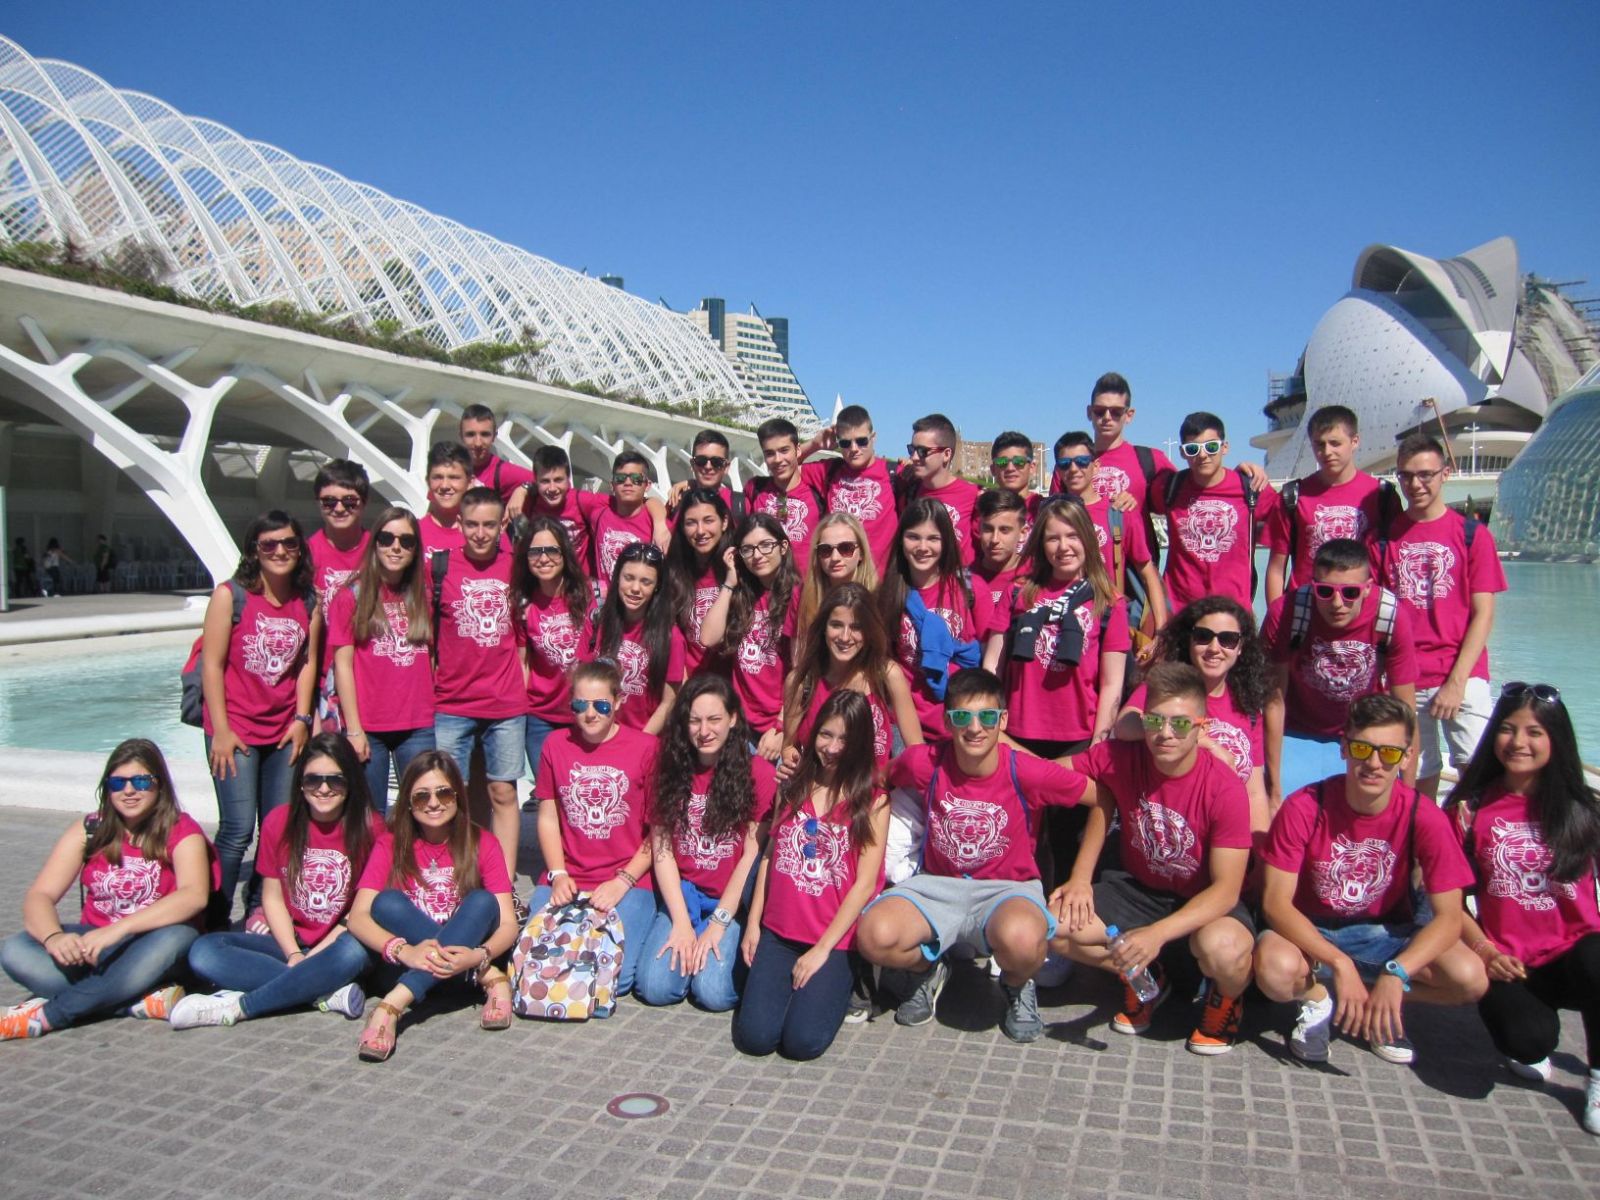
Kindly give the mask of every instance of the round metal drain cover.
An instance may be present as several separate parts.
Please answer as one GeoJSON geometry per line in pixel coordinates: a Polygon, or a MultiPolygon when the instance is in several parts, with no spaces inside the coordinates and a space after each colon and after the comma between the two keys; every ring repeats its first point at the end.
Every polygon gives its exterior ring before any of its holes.
{"type": "Polygon", "coordinates": [[[664,1097],[646,1093],[630,1093],[614,1097],[606,1106],[606,1111],[612,1116],[624,1119],[645,1119],[661,1116],[669,1110],[669,1103],[664,1097]]]}

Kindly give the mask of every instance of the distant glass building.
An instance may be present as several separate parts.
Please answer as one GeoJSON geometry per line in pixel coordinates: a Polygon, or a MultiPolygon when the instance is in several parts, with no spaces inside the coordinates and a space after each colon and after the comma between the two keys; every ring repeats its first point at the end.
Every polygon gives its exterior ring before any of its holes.
{"type": "Polygon", "coordinates": [[[760,398],[747,417],[754,422],[777,416],[791,420],[806,437],[820,428],[822,421],[789,364],[789,323],[787,317],[763,317],[752,304],[750,313],[728,312],[724,299],[709,297],[702,300],[699,308],[687,314],[690,321],[703,330],[760,398]]]}
{"type": "Polygon", "coordinates": [[[1497,503],[1493,513],[1492,530],[1501,550],[1532,558],[1600,560],[1600,369],[1591,369],[1573,388],[1557,399],[1544,423],[1512,465],[1501,475],[1497,503]]]}

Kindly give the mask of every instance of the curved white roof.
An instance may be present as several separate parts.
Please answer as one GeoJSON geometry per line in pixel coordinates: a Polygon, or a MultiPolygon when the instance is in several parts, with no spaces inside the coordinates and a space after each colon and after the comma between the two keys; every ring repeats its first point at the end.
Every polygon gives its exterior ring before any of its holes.
{"type": "Polygon", "coordinates": [[[179,113],[151,96],[117,89],[71,63],[31,58],[20,46],[0,36],[0,237],[13,242],[71,238],[93,254],[136,240],[165,254],[174,287],[196,296],[248,305],[281,300],[333,318],[392,321],[447,350],[480,341],[518,342],[529,332],[547,343],[534,368],[547,381],[581,382],[673,403],[723,399],[754,407],[758,398],[718,348],[683,316],[262,143],[250,141],[225,126],[179,113]]]}

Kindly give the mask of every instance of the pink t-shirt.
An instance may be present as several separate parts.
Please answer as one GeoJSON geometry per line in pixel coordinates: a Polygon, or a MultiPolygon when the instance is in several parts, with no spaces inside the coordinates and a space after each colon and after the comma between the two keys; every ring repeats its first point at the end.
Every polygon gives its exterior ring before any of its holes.
{"type": "Polygon", "coordinates": [[[1286,799],[1272,823],[1260,855],[1265,865],[1298,875],[1294,906],[1315,923],[1358,920],[1403,921],[1411,919],[1410,877],[1413,863],[1421,867],[1424,890],[1431,895],[1473,885],[1473,875],[1446,817],[1433,801],[1397,781],[1388,805],[1377,815],[1358,814],[1345,800],[1345,776],[1336,775],[1298,791],[1286,799]],[[1415,811],[1415,847],[1410,835],[1415,811]]]}
{"type": "MultiPolygon", "coordinates": [[[[977,641],[981,643],[994,632],[1004,632],[1007,626],[1003,610],[997,613],[990,600],[987,588],[980,583],[974,586],[970,604],[961,582],[951,579],[917,590],[931,613],[940,616],[958,641],[977,641]]],[[[896,648],[896,657],[907,679],[925,738],[932,742],[948,737],[943,720],[943,703],[933,692],[920,666],[920,635],[909,615],[902,613],[896,648]]]]}
{"type": "Polygon", "coordinates": [[[1593,866],[1571,881],[1554,880],[1549,874],[1554,856],[1545,841],[1537,814],[1528,797],[1508,793],[1497,785],[1469,818],[1454,803],[1446,810],[1465,846],[1470,837],[1460,828],[1463,820],[1470,821],[1471,860],[1476,873],[1477,920],[1487,936],[1504,952],[1512,955],[1528,966],[1540,966],[1568,952],[1581,938],[1600,931],[1593,866]]]}
{"type": "MultiPolygon", "coordinates": [[[[308,822],[306,844],[297,886],[289,888],[286,832],[290,805],[279,805],[262,820],[255,868],[264,877],[277,878],[283,884],[283,897],[294,924],[296,938],[302,946],[314,946],[348,913],[365,862],[352,863],[346,854],[342,823],[338,821],[326,826],[314,820],[308,822]]],[[[371,815],[375,839],[386,832],[381,816],[371,815]]]]}
{"type": "MultiPolygon", "coordinates": [[[[105,927],[142,910],[175,891],[178,885],[176,872],[172,865],[157,858],[147,858],[125,837],[122,844],[120,861],[115,866],[108,862],[102,850],[84,863],[80,875],[84,898],[81,922],[95,928],[105,927]]],[[[179,844],[191,836],[205,837],[198,824],[186,814],[181,814],[169,834],[166,847],[169,860],[179,844]]],[[[218,884],[217,872],[213,870],[212,887],[218,884]]]]}
{"type": "Polygon", "coordinates": [[[423,565],[435,550],[461,551],[465,546],[465,538],[458,519],[457,523],[447,528],[439,524],[430,512],[425,512],[418,520],[423,565]]]}
{"type": "MultiPolygon", "coordinates": [[[[1146,509],[1149,485],[1139,464],[1135,445],[1125,441],[1114,448],[1101,453],[1096,460],[1095,490],[1102,500],[1110,501],[1123,492],[1131,492],[1140,507],[1134,515],[1146,509]]],[[[1174,469],[1171,460],[1161,451],[1151,447],[1150,452],[1156,473],[1174,469]]],[[[1065,490],[1057,484],[1051,488],[1053,494],[1065,490]]]]}
{"type": "MultiPolygon", "coordinates": [[[[431,920],[440,925],[452,916],[463,898],[457,891],[454,875],[454,859],[448,844],[432,844],[419,837],[412,842],[413,859],[418,868],[418,877],[407,881],[401,889],[414,906],[431,920]]],[[[490,831],[480,828],[475,831],[478,837],[476,863],[483,889],[498,896],[512,894],[512,885],[507,870],[502,846],[490,831]]],[[[394,842],[392,833],[385,832],[379,838],[359,878],[357,890],[381,891],[389,889],[394,858],[394,842]]]]}
{"type": "Polygon", "coordinates": [[[713,670],[720,674],[728,674],[728,658],[721,648],[709,652],[699,641],[704,620],[720,594],[725,573],[720,564],[708,566],[693,582],[690,604],[685,616],[688,626],[683,631],[686,675],[694,675],[705,669],[713,670]]]}
{"type": "Polygon", "coordinates": [[[498,720],[521,716],[525,710],[525,685],[520,655],[524,633],[514,623],[509,591],[513,565],[509,553],[499,552],[486,565],[472,561],[463,551],[450,552],[441,595],[439,629],[435,631],[438,648],[438,666],[435,679],[435,711],[462,717],[498,720]]]}
{"type": "Polygon", "coordinates": [[[356,687],[356,699],[363,731],[389,732],[430,727],[434,716],[434,685],[429,646],[410,643],[406,637],[409,625],[405,604],[397,595],[384,589],[383,608],[389,630],[381,639],[363,640],[356,638],[354,619],[358,596],[347,587],[336,594],[328,615],[328,643],[330,652],[344,646],[354,646],[352,666],[356,687]]]}
{"type": "Polygon", "coordinates": [[[371,532],[363,530],[356,546],[346,551],[341,551],[328,540],[324,531],[318,530],[307,539],[307,550],[312,560],[314,584],[325,615],[331,607],[335,593],[353,580],[358,572],[371,540],[371,532]]]}
{"type": "Polygon", "coordinates": [[[569,487],[558,510],[547,506],[535,488],[529,492],[530,499],[525,511],[531,516],[545,516],[559,521],[565,528],[576,558],[592,576],[593,564],[590,554],[589,529],[580,497],[590,494],[569,487]]]}
{"type": "Polygon", "coordinates": [[[588,613],[570,614],[563,593],[547,596],[537,590],[525,606],[525,635],[529,670],[526,693],[528,714],[554,724],[567,725],[574,720],[569,704],[571,697],[570,672],[579,659],[580,651],[588,647],[592,630],[588,613]]]}
{"type": "Polygon", "coordinates": [[[596,578],[602,592],[608,589],[617,559],[628,546],[636,542],[653,543],[653,522],[648,510],[643,504],[630,515],[624,516],[617,511],[613,497],[596,493],[578,492],[578,501],[588,526],[596,578]]]}
{"type": "MultiPolygon", "coordinates": [[[[1143,522],[1138,512],[1122,513],[1122,554],[1125,574],[1131,574],[1152,560],[1143,522]]],[[[1111,524],[1112,509],[1108,502],[1098,500],[1086,507],[1095,527],[1097,540],[1105,567],[1114,584],[1118,582],[1116,574],[1116,546],[1111,524]]]]}
{"type": "MultiPolygon", "coordinates": [[[[1261,713],[1252,717],[1243,713],[1235,703],[1229,690],[1225,688],[1220,694],[1207,695],[1207,721],[1204,732],[1210,741],[1227,752],[1242,782],[1247,782],[1255,768],[1264,766],[1264,718],[1261,713]]],[[[1141,683],[1129,697],[1127,704],[1143,713],[1147,700],[1147,687],[1141,683]]]]}
{"type": "Polygon", "coordinates": [[[750,756],[754,799],[750,822],[719,837],[706,835],[703,825],[714,770],[708,767],[696,773],[692,780],[687,814],[688,824],[673,837],[673,855],[681,878],[709,897],[720,897],[727,888],[740,859],[747,827],[765,820],[773,805],[776,783],[773,765],[759,756],[750,756]]]}
{"type": "MultiPolygon", "coordinates": [[[[891,731],[895,724],[895,716],[875,692],[864,693],[870,709],[874,726],[874,745],[877,769],[880,777],[885,774],[890,760],[892,744],[891,731]]],[[[797,727],[795,741],[798,746],[806,744],[822,706],[832,694],[834,689],[824,677],[817,681],[803,718],[797,727]]]]}
{"type": "Polygon", "coordinates": [[[1194,766],[1182,776],[1166,776],[1158,770],[1144,743],[1108,740],[1072,760],[1081,771],[1113,794],[1120,819],[1120,844],[1124,869],[1147,887],[1188,899],[1210,885],[1209,855],[1213,849],[1249,849],[1252,844],[1248,798],[1239,776],[1216,756],[1203,749],[1197,753],[1194,766]]]}
{"type": "Polygon", "coordinates": [[[508,506],[517,488],[527,486],[532,491],[534,484],[534,476],[530,470],[502,459],[491,451],[482,468],[475,471],[474,485],[491,487],[499,494],[502,501],[508,506]]]}
{"type": "Polygon", "coordinates": [[[1325,737],[1342,733],[1352,702],[1363,696],[1416,682],[1418,671],[1410,621],[1405,605],[1396,604],[1394,627],[1389,634],[1387,654],[1379,655],[1377,624],[1381,592],[1374,586],[1362,600],[1362,608],[1350,626],[1336,631],[1322,618],[1313,599],[1309,626],[1299,648],[1292,647],[1294,592],[1287,593],[1269,606],[1261,636],[1271,660],[1289,666],[1285,724],[1287,732],[1325,737]]]}
{"type": "MultiPolygon", "coordinates": [[[[1242,481],[1237,471],[1229,468],[1215,486],[1201,490],[1190,473],[1183,474],[1171,511],[1167,512],[1169,531],[1168,552],[1164,575],[1171,611],[1176,612],[1192,601],[1210,595],[1227,596],[1252,609],[1253,600],[1251,547],[1260,543],[1252,534],[1242,481]]],[[[1255,519],[1257,531],[1277,509],[1277,493],[1269,486],[1257,497],[1255,519]]],[[[1156,513],[1166,512],[1165,491],[1169,474],[1162,473],[1152,484],[1150,503],[1156,513]]]]}
{"type": "Polygon", "coordinates": [[[991,604],[998,612],[1006,613],[1010,612],[1012,587],[1018,580],[1019,574],[1025,576],[1024,568],[1020,564],[1007,570],[992,572],[981,566],[975,566],[972,571],[973,588],[986,587],[989,593],[991,604]]]}
{"type": "Polygon", "coordinates": [[[797,571],[803,574],[809,562],[811,538],[825,511],[821,506],[820,491],[807,483],[803,471],[794,478],[792,491],[781,493],[769,477],[758,477],[747,481],[744,488],[748,512],[769,514],[782,525],[788,538],[797,571]]]}
{"type": "Polygon", "coordinates": [[[879,457],[861,472],[854,472],[843,466],[842,461],[808,462],[802,468],[802,482],[824,494],[829,512],[841,512],[855,517],[864,528],[873,559],[881,576],[888,562],[898,524],[898,512],[887,462],[879,457]]]}
{"type": "MultiPolygon", "coordinates": [[[[1378,480],[1365,472],[1358,472],[1351,480],[1341,484],[1329,485],[1316,473],[1299,481],[1290,589],[1312,582],[1315,556],[1324,542],[1344,537],[1361,542],[1373,553],[1380,528],[1380,493],[1378,480]]],[[[1263,542],[1275,553],[1291,554],[1289,509],[1281,503],[1264,529],[1263,542]]]]}
{"type": "MultiPolygon", "coordinates": [[[[1439,519],[1419,523],[1406,513],[1395,518],[1385,555],[1384,580],[1409,609],[1417,651],[1419,687],[1432,688],[1442,684],[1452,669],[1471,618],[1471,596],[1475,593],[1500,593],[1508,588],[1489,527],[1477,525],[1469,557],[1465,537],[1465,517],[1448,509],[1439,519]]],[[[1471,677],[1488,679],[1490,673],[1486,648],[1472,668],[1471,677]]]]}
{"type": "MultiPolygon", "coordinates": [[[[858,877],[861,848],[853,843],[847,805],[842,803],[824,817],[815,817],[810,803],[775,823],[770,835],[770,859],[762,925],[777,935],[805,945],[817,944],[858,877]]],[[[853,924],[834,948],[847,951],[853,947],[855,928],[853,924]]],[[[873,895],[882,889],[883,875],[880,868],[873,895]]]]}
{"type": "Polygon", "coordinates": [[[912,497],[941,501],[949,515],[962,551],[963,561],[969,565],[975,561],[977,554],[976,538],[977,523],[973,513],[982,491],[975,484],[958,476],[938,488],[918,487],[913,490],[912,497]]]}
{"type": "MultiPolygon", "coordinates": [[[[1125,653],[1131,646],[1125,599],[1117,596],[1102,619],[1096,619],[1093,603],[1081,605],[1069,614],[1083,632],[1083,651],[1077,667],[1054,661],[1060,631],[1059,622],[1047,622],[1038,633],[1033,661],[1012,659],[1006,663],[1008,730],[1015,736],[1054,741],[1077,741],[1093,736],[1097,717],[1101,659],[1103,652],[1125,653]]],[[[1048,605],[1066,593],[1073,584],[1054,583],[1041,590],[1033,606],[1048,605]]],[[[1017,616],[1030,610],[1020,590],[1014,606],[1017,616]]]]}
{"type": "MultiPolygon", "coordinates": [[[[229,727],[246,745],[277,744],[297,712],[297,686],[299,673],[305,663],[311,617],[301,596],[295,594],[281,607],[272,606],[261,593],[248,592],[240,621],[231,627],[227,659],[224,668],[224,695],[229,727]]],[[[214,734],[209,706],[203,713],[205,734],[214,734]]]]}
{"type": "MultiPolygon", "coordinates": [[[[597,746],[591,746],[573,729],[558,729],[544,741],[533,794],[557,802],[565,867],[580,890],[588,891],[612,879],[627,865],[646,838],[651,780],[658,741],[655,737],[618,724],[612,737],[597,746]]],[[[636,886],[650,888],[650,871],[644,871],[636,886]]]]}
{"type": "Polygon", "coordinates": [[[732,658],[732,680],[752,729],[760,734],[781,726],[784,684],[791,664],[791,650],[799,609],[799,588],[795,587],[787,604],[781,628],[774,628],[770,619],[771,593],[764,592],[755,602],[750,627],[741,639],[732,658]]]}
{"type": "MultiPolygon", "coordinates": [[[[621,677],[621,705],[618,711],[619,724],[635,730],[642,730],[662,701],[662,691],[650,687],[650,654],[642,639],[643,628],[641,624],[624,630],[615,656],[621,677]]],[[[684,639],[681,631],[675,627],[671,631],[668,665],[664,680],[664,684],[679,685],[687,678],[684,639]]],[[[601,647],[585,638],[580,641],[579,661],[591,661],[601,656],[601,647]]]]}
{"type": "Polygon", "coordinates": [[[936,876],[992,880],[1025,881],[1039,878],[1031,820],[1041,805],[1071,806],[1079,803],[1085,792],[1084,777],[1047,760],[999,746],[996,768],[986,776],[964,775],[947,747],[923,745],[908,747],[890,766],[889,786],[909,788],[926,801],[931,779],[938,773],[927,809],[922,872],[936,876]]]}

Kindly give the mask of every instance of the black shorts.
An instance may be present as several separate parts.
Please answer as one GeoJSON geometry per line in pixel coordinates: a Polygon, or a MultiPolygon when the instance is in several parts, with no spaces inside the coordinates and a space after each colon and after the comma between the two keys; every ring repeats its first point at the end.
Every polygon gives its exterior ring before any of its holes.
{"type": "MultiPolygon", "coordinates": [[[[1106,926],[1116,925],[1124,931],[1142,927],[1167,917],[1187,903],[1187,899],[1172,892],[1149,888],[1126,871],[1105,867],[1092,887],[1096,914],[1106,926]]],[[[1238,921],[1254,937],[1257,931],[1257,923],[1250,909],[1241,901],[1226,915],[1238,921]]]]}

